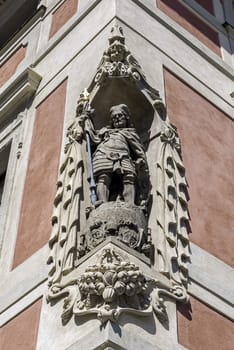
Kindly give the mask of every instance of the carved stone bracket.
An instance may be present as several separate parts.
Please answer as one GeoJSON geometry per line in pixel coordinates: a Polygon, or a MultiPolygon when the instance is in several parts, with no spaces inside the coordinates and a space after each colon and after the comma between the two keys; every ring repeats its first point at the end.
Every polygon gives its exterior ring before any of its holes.
{"type": "Polygon", "coordinates": [[[161,321],[167,318],[167,313],[164,301],[164,296],[184,302],[187,302],[187,294],[184,288],[178,285],[169,287],[154,279],[145,276],[136,264],[130,262],[125,260],[118,254],[114,248],[107,248],[103,250],[98,262],[86,268],[84,273],[77,278],[64,285],[60,284],[55,284],[50,287],[47,297],[47,301],[58,300],[65,296],[63,310],[61,317],[64,323],[68,321],[72,316],[79,317],[93,314],[103,325],[108,321],[117,322],[120,315],[124,313],[133,314],[140,316],[150,316],[154,311],[161,321]]]}

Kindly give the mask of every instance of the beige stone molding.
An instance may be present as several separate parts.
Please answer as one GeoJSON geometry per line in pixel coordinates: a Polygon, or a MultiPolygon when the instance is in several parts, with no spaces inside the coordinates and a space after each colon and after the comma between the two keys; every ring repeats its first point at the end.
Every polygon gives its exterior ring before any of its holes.
{"type": "Polygon", "coordinates": [[[8,84],[4,85],[4,88],[0,89],[0,118],[1,118],[8,113],[14,111],[21,102],[31,97],[36,91],[42,78],[36,71],[31,68],[27,68],[14,80],[11,79],[8,84]]]}

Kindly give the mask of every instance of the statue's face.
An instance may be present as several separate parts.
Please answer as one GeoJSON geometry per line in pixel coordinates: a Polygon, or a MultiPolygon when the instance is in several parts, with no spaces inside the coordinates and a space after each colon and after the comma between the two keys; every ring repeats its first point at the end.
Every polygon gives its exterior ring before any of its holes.
{"type": "Polygon", "coordinates": [[[126,116],[121,109],[115,109],[111,114],[112,124],[114,128],[126,128],[127,126],[127,118],[126,116]]]}

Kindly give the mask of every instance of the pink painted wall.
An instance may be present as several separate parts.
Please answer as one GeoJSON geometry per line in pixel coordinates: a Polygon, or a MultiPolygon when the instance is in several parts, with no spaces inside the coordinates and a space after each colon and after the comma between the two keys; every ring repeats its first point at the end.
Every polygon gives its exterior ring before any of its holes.
{"type": "Polygon", "coordinates": [[[32,139],[30,154],[27,172],[21,209],[20,220],[14,258],[13,267],[15,267],[29,257],[40,248],[47,243],[51,229],[51,219],[54,195],[55,196],[61,145],[65,104],[66,98],[66,80],[60,85],[37,107],[35,122],[32,139]]]}
{"type": "Polygon", "coordinates": [[[11,77],[16,71],[17,68],[24,58],[26,53],[26,46],[22,46],[22,44],[0,67],[0,87],[4,85],[11,77]]]}
{"type": "Polygon", "coordinates": [[[232,128],[234,123],[225,114],[194,90],[171,73],[165,69],[165,82],[166,100],[169,117],[172,123],[176,125],[182,142],[182,153],[186,169],[190,199],[189,206],[191,218],[191,227],[192,229],[191,240],[199,246],[223,261],[229,265],[233,265],[233,235],[232,237],[234,219],[233,214],[233,205],[234,191],[233,178],[234,170],[233,157],[234,141],[232,128]]]}
{"type": "Polygon", "coordinates": [[[70,19],[76,12],[77,10],[78,0],[64,0],[66,1],[62,3],[61,6],[56,9],[52,16],[52,22],[49,37],[50,38],[70,19]]]}
{"type": "Polygon", "coordinates": [[[196,2],[212,14],[214,14],[213,0],[195,0],[196,2]]]}
{"type": "Polygon", "coordinates": [[[181,344],[190,350],[233,350],[234,339],[233,324],[231,321],[191,296],[190,298],[190,305],[178,304],[177,310],[178,328],[178,333],[179,343],[181,344]]]}
{"type": "Polygon", "coordinates": [[[34,350],[36,347],[36,343],[39,323],[41,307],[41,299],[36,302],[23,311],[14,318],[4,325],[2,327],[0,330],[0,350],[34,350]]]}
{"type": "Polygon", "coordinates": [[[160,10],[162,11],[198,39],[211,50],[218,55],[221,56],[219,40],[217,32],[210,27],[203,21],[191,11],[177,0],[157,0],[157,4],[160,10]]]}

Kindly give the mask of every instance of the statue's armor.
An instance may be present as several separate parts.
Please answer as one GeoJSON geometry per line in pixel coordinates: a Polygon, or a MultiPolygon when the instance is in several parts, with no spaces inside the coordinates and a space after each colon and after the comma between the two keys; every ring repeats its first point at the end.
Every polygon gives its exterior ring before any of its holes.
{"type": "Polygon", "coordinates": [[[93,168],[95,177],[97,177],[101,174],[106,173],[111,173],[115,172],[120,174],[129,173],[136,174],[134,165],[131,159],[129,146],[126,139],[117,129],[111,129],[107,131],[106,130],[103,141],[99,144],[93,156],[93,168]]]}

